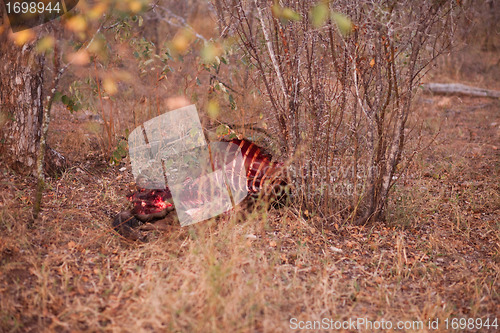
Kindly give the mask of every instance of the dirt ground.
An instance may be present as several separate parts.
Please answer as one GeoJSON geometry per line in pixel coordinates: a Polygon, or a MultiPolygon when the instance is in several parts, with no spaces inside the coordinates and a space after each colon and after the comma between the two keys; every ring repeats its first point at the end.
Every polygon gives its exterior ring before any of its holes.
{"type": "MultiPolygon", "coordinates": [[[[175,227],[167,233],[150,232],[146,243],[126,241],[110,229],[111,218],[128,205],[124,195],[133,179],[127,162],[112,167],[103,157],[98,131],[99,124],[58,109],[51,128],[51,143],[70,158],[72,165],[60,178],[51,178],[43,199],[43,213],[31,228],[27,224],[33,198],[34,178],[18,176],[0,163],[0,332],[97,332],[183,331],[188,332],[282,332],[293,330],[295,323],[327,319],[343,321],[365,318],[371,321],[390,321],[393,328],[380,331],[397,331],[395,324],[403,320],[408,326],[401,331],[429,332],[452,331],[453,318],[470,318],[485,323],[500,319],[499,275],[500,271],[500,100],[459,96],[436,96],[420,94],[414,102],[424,123],[423,136],[430,146],[418,154],[406,175],[395,189],[387,222],[360,227],[349,225],[324,225],[314,219],[304,219],[292,208],[243,215],[228,213],[218,219],[183,228],[175,227]],[[440,325],[434,330],[429,324],[437,320],[440,325]]],[[[444,69],[427,77],[434,82],[459,82],[500,90],[498,53],[477,53],[489,61],[476,62],[473,57],[445,59],[438,64],[444,69]]],[[[457,327],[456,331],[496,331],[494,327],[457,327]]],[[[355,331],[350,326],[339,331],[355,331]]],[[[360,331],[373,331],[362,325],[360,331]]]]}

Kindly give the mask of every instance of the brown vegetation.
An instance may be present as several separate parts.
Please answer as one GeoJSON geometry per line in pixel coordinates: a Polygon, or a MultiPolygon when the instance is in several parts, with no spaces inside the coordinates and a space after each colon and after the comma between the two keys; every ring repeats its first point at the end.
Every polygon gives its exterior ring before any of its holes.
{"type": "Polygon", "coordinates": [[[411,122],[412,106],[415,90],[428,67],[435,58],[450,48],[457,18],[462,15],[462,8],[452,1],[402,1],[383,3],[364,1],[353,3],[349,1],[326,2],[289,0],[274,3],[251,1],[238,2],[218,0],[219,19],[230,33],[236,34],[243,54],[255,68],[257,84],[269,99],[267,116],[274,122],[274,132],[290,161],[297,199],[302,207],[330,221],[347,220],[360,224],[384,219],[389,194],[396,180],[411,161],[415,147],[408,147],[411,140],[418,136],[418,130],[409,130],[419,125],[411,122]]]}
{"type": "MultiPolygon", "coordinates": [[[[90,122],[81,122],[62,110],[58,110],[52,138],[61,148],[84,147],[73,151],[79,161],[59,179],[50,179],[40,224],[34,229],[26,229],[24,222],[31,213],[30,202],[33,179],[20,177],[2,167],[0,205],[1,236],[0,245],[0,327],[2,331],[103,331],[165,330],[170,331],[288,331],[290,317],[313,320],[325,317],[343,319],[365,316],[372,320],[427,320],[431,318],[472,317],[491,318],[499,313],[499,224],[499,103],[488,99],[422,96],[418,102],[425,125],[425,137],[431,140],[439,130],[435,145],[420,155],[396,190],[387,223],[363,227],[337,225],[326,229],[315,223],[316,217],[305,219],[288,209],[249,216],[242,220],[231,213],[213,221],[176,229],[166,234],[151,234],[147,244],[127,243],[110,230],[110,217],[125,206],[124,194],[132,175],[109,167],[92,147],[96,137],[86,133],[90,122]]],[[[482,53],[493,61],[499,55],[482,53]]],[[[489,86],[498,88],[499,82],[488,81],[489,86]]]]}
{"type": "MultiPolygon", "coordinates": [[[[229,212],[215,219],[183,228],[173,227],[167,232],[148,231],[146,243],[126,241],[111,229],[111,217],[128,206],[125,195],[132,179],[129,162],[120,156],[120,137],[141,122],[188,100],[207,110],[211,107],[216,119],[202,113],[204,124],[216,126],[221,119],[243,126],[241,130],[249,137],[259,138],[259,133],[246,124],[258,122],[264,129],[271,122],[260,112],[267,104],[252,87],[252,78],[243,71],[222,69],[209,72],[194,66],[196,56],[188,52],[182,62],[168,62],[175,70],[162,79],[158,60],[133,67],[131,51],[148,47],[139,37],[126,44],[119,37],[113,47],[120,59],[93,63],[77,68],[61,80],[74,95],[90,96],[83,110],[71,113],[59,103],[55,107],[48,138],[50,146],[67,155],[73,165],[59,177],[48,178],[39,220],[30,229],[25,222],[31,218],[33,195],[36,179],[19,175],[0,160],[0,332],[97,331],[121,332],[162,331],[203,332],[290,332],[290,320],[353,319],[423,321],[421,332],[437,332],[428,328],[428,320],[440,319],[440,331],[446,331],[442,323],[447,318],[477,318],[493,320],[500,312],[499,278],[500,270],[500,187],[498,182],[500,170],[500,102],[496,99],[418,94],[412,107],[420,111],[409,116],[422,123],[419,139],[425,145],[412,145],[417,153],[397,183],[387,205],[386,222],[375,221],[367,226],[356,226],[343,218],[329,219],[299,205],[279,209],[229,212]],[[106,94],[99,100],[95,78],[113,78],[108,87],[125,75],[128,71],[134,80],[115,85],[124,98],[114,98],[106,94]],[[225,91],[231,88],[239,110],[231,110],[232,103],[225,91]],[[89,85],[71,83],[75,77],[89,85]]],[[[435,69],[424,78],[428,82],[459,82],[500,91],[499,52],[490,46],[500,44],[488,35],[488,48],[483,49],[480,37],[439,60],[435,69]]],[[[189,23],[197,31],[209,31],[206,22],[198,19],[208,14],[200,7],[189,16],[189,23]]],[[[160,26],[152,35],[174,37],[173,29],[160,26]]]]}

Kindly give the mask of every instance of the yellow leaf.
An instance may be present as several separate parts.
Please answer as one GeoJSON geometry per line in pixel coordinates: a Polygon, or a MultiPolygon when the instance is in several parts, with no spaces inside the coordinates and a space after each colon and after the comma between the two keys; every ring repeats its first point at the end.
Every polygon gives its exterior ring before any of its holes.
{"type": "Polygon", "coordinates": [[[220,45],[215,43],[207,43],[203,49],[201,51],[201,56],[204,62],[207,63],[211,63],[215,61],[217,57],[221,55],[222,51],[222,49],[220,45]]]}
{"type": "Polygon", "coordinates": [[[93,19],[97,19],[98,18],[107,10],[107,5],[104,3],[100,2],[94,6],[88,13],[89,18],[93,19]]]}
{"type": "Polygon", "coordinates": [[[375,60],[373,59],[371,59],[370,64],[370,65],[372,68],[375,64],[375,60]]]}
{"type": "Polygon", "coordinates": [[[185,53],[194,39],[194,35],[193,34],[190,30],[186,28],[179,31],[174,37],[171,42],[174,51],[181,54],[185,53]]]}
{"type": "Polygon", "coordinates": [[[207,111],[210,117],[214,119],[215,119],[218,117],[220,108],[219,105],[218,101],[214,99],[213,99],[208,102],[207,111]]]}
{"type": "Polygon", "coordinates": [[[70,30],[74,31],[75,32],[80,32],[84,31],[87,27],[87,23],[85,19],[85,18],[80,15],[76,15],[78,16],[71,17],[66,23],[66,27],[70,30]]]}
{"type": "Polygon", "coordinates": [[[21,46],[34,39],[35,37],[35,35],[32,29],[28,29],[26,30],[20,31],[14,34],[13,36],[15,44],[21,46]]]}
{"type": "Polygon", "coordinates": [[[54,37],[50,36],[45,36],[37,42],[36,49],[37,52],[40,53],[44,53],[54,47],[55,41],[54,37]]]}
{"type": "Polygon", "coordinates": [[[105,39],[102,34],[98,34],[92,41],[90,45],[88,46],[88,50],[91,54],[95,54],[99,56],[104,58],[106,55],[106,51],[107,49],[105,39]]]}
{"type": "Polygon", "coordinates": [[[103,81],[103,87],[106,92],[110,95],[112,95],[116,94],[118,90],[117,87],[116,82],[111,78],[105,78],[103,81]]]}
{"type": "Polygon", "coordinates": [[[138,13],[142,8],[142,3],[139,1],[132,1],[129,3],[129,7],[132,13],[138,13]]]}

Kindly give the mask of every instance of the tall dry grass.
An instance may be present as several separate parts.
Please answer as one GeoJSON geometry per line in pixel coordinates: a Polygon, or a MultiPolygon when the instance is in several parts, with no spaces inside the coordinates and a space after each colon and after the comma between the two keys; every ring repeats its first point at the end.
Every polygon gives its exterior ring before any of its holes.
{"type": "MultiPolygon", "coordinates": [[[[416,100],[423,123],[421,134],[425,142],[433,142],[430,148],[418,154],[395,189],[389,207],[386,223],[374,223],[368,227],[356,226],[339,219],[330,224],[313,211],[304,212],[294,206],[277,210],[231,212],[219,218],[185,228],[172,228],[168,233],[150,232],[147,243],[131,243],[110,230],[111,217],[128,206],[125,195],[132,176],[126,159],[118,166],[110,166],[108,157],[101,152],[107,145],[103,124],[57,106],[49,137],[52,146],[71,155],[73,166],[58,178],[48,178],[48,188],[44,194],[40,223],[28,230],[25,223],[31,211],[34,179],[21,177],[0,163],[0,332],[96,332],[175,332],[290,332],[290,320],[352,319],[421,321],[466,318],[494,319],[498,315],[499,237],[498,138],[499,106],[497,101],[425,95],[416,100]]],[[[138,73],[133,84],[121,86],[124,98],[112,100],[116,135],[121,135],[134,126],[134,111],[138,123],[156,115],[156,71],[149,74],[138,73]]],[[[167,79],[159,82],[160,107],[175,102],[175,97],[191,99],[197,93],[203,106],[208,104],[207,87],[194,85],[186,96],[183,92],[188,75],[195,76],[188,64],[191,54],[167,79]]],[[[474,49],[473,53],[450,54],[452,63],[476,65],[481,70],[458,71],[457,79],[468,80],[470,72],[480,82],[499,89],[498,78],[488,73],[498,59],[498,53],[474,49]]],[[[259,120],[266,104],[258,93],[236,97],[246,124],[259,120]]],[[[222,119],[243,119],[231,108],[225,94],[215,91],[222,119]]],[[[134,44],[122,54],[130,53],[124,64],[112,63],[112,69],[132,66],[134,44]]],[[[455,79],[455,65],[432,74],[455,79]]],[[[246,93],[253,84],[250,77],[247,85],[236,83],[235,88],[246,93]]],[[[172,27],[160,25],[159,36],[166,36],[172,27]]],[[[233,81],[244,76],[243,70],[228,75],[233,81]]],[[[409,329],[405,331],[436,332],[425,326],[423,330],[409,329]]],[[[194,15],[190,24],[195,27],[200,16],[194,15]]],[[[200,78],[203,84],[209,82],[209,74],[200,78]]]]}

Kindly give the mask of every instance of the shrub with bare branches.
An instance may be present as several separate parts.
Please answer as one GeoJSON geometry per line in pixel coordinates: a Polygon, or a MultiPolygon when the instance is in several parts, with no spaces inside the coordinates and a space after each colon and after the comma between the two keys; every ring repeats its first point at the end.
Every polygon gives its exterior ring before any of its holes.
{"type": "Polygon", "coordinates": [[[283,153],[289,160],[297,200],[300,206],[328,219],[338,218],[363,223],[384,218],[390,191],[414,154],[415,146],[408,145],[409,139],[418,136],[418,124],[410,124],[409,117],[412,112],[412,100],[422,77],[433,60],[450,47],[457,17],[460,9],[455,0],[433,1],[329,1],[297,0],[268,1],[248,0],[243,1],[213,0],[224,35],[238,36],[238,49],[249,62],[256,86],[263,91],[268,103],[266,118],[274,124],[272,128],[283,149],[283,153]]]}

